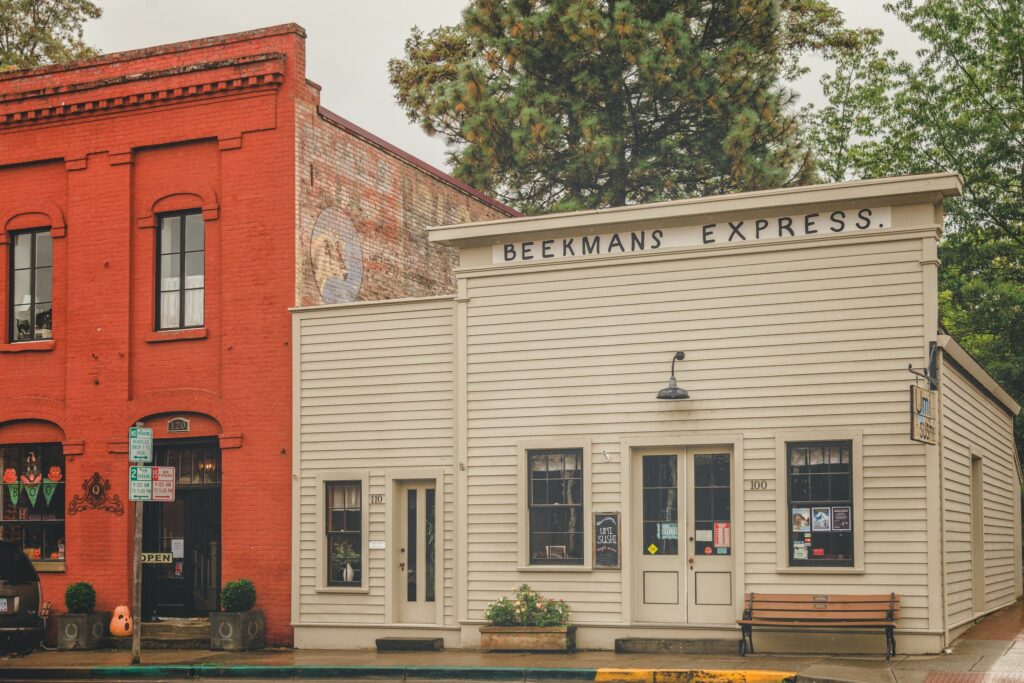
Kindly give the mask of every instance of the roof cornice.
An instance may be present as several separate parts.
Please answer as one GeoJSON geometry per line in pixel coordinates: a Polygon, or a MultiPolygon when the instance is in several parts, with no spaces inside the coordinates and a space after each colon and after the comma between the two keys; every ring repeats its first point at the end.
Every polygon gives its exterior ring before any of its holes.
{"type": "Polygon", "coordinates": [[[963,179],[957,173],[936,173],[925,175],[908,176],[776,189],[575,212],[560,213],[429,228],[429,241],[464,246],[486,243],[498,237],[512,237],[553,230],[614,228],[625,225],[632,226],[656,221],[691,219],[715,215],[778,209],[791,210],[795,207],[827,203],[853,203],[868,199],[904,204],[919,201],[938,202],[945,198],[962,194],[963,179]]]}

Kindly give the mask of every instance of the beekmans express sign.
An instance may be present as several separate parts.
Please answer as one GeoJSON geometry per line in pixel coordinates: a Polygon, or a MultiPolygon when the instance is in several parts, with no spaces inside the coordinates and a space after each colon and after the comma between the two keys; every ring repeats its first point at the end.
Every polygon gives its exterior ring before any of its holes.
{"type": "Polygon", "coordinates": [[[493,263],[534,261],[655,251],[664,249],[728,243],[748,243],[781,239],[800,238],[823,234],[835,234],[884,229],[891,226],[891,207],[877,207],[871,208],[849,209],[719,222],[688,226],[617,232],[608,234],[571,236],[562,238],[503,243],[492,246],[493,263]]]}

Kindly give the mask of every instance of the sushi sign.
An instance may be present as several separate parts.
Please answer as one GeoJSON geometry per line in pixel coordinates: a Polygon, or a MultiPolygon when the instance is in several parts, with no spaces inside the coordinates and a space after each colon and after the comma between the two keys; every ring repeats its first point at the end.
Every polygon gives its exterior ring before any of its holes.
{"type": "Polygon", "coordinates": [[[936,413],[936,404],[937,396],[935,391],[929,390],[917,385],[911,385],[910,390],[910,438],[914,441],[929,444],[937,444],[936,413]]]}

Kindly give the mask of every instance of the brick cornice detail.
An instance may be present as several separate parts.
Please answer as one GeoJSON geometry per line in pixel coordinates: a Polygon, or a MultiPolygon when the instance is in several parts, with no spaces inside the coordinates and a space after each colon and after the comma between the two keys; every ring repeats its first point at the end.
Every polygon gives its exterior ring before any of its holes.
{"type": "Polygon", "coordinates": [[[190,99],[264,87],[278,87],[284,80],[284,55],[277,52],[218,61],[184,65],[168,69],[56,87],[16,92],[0,95],[0,125],[5,126],[46,122],[69,117],[118,111],[136,107],[171,104],[190,99]]]}

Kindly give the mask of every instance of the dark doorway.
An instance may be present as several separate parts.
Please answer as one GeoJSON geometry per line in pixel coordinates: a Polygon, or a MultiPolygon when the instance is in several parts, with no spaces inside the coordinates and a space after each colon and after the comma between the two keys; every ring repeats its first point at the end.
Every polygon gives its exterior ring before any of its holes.
{"type": "Polygon", "coordinates": [[[175,467],[177,479],[175,501],[171,503],[145,503],[143,538],[143,551],[172,553],[171,564],[143,565],[143,618],[206,616],[208,612],[218,609],[220,577],[221,516],[221,472],[220,453],[216,439],[200,440],[171,440],[154,445],[154,465],[175,467]]]}

